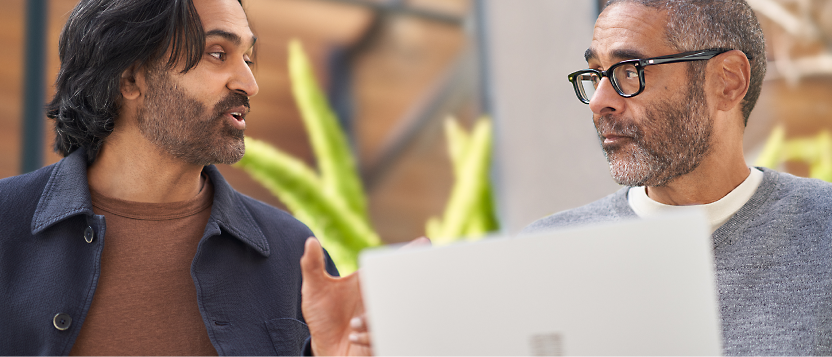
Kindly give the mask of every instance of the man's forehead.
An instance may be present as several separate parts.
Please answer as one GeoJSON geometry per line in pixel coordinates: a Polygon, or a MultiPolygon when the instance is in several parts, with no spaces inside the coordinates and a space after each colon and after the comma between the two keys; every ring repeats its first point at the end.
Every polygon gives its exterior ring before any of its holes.
{"type": "Polygon", "coordinates": [[[251,30],[245,13],[237,0],[194,0],[194,5],[200,18],[206,37],[218,36],[239,45],[253,46],[256,39],[251,30]]]}
{"type": "Polygon", "coordinates": [[[211,30],[206,30],[205,34],[206,38],[217,37],[224,39],[232,43],[237,46],[244,46],[247,48],[253,47],[257,39],[250,31],[245,35],[241,35],[228,30],[220,29],[209,29],[211,30]]]}
{"type": "Polygon", "coordinates": [[[585,53],[585,60],[616,61],[647,57],[670,50],[665,41],[665,32],[667,20],[666,12],[633,3],[618,3],[605,9],[596,22],[593,34],[592,44],[585,53]]]}

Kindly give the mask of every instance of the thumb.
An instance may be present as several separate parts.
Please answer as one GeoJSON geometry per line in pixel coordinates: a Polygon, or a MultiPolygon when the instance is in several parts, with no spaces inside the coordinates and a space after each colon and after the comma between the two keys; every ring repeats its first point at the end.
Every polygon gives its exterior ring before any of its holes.
{"type": "Polygon", "coordinates": [[[406,250],[421,247],[428,247],[432,245],[432,243],[429,238],[423,236],[415,239],[411,241],[405,245],[401,247],[402,250],[406,250]]]}
{"type": "Polygon", "coordinates": [[[301,258],[300,264],[301,266],[301,272],[304,280],[315,281],[319,281],[326,276],[324,265],[324,260],[322,247],[317,239],[313,237],[309,237],[305,242],[304,253],[301,258]]]}

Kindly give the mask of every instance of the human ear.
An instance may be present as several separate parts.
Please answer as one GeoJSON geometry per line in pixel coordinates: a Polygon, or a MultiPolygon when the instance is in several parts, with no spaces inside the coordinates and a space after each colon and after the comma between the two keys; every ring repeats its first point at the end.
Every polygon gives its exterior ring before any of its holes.
{"type": "Polygon", "coordinates": [[[122,73],[120,79],[119,88],[122,95],[125,100],[134,100],[138,98],[144,90],[144,74],[134,65],[132,65],[122,73]]]}
{"type": "Polygon", "coordinates": [[[717,109],[723,111],[730,111],[740,105],[744,98],[750,85],[750,64],[747,58],[743,52],[737,50],[733,50],[717,56],[713,62],[716,66],[715,70],[715,79],[717,102],[717,109]]]}

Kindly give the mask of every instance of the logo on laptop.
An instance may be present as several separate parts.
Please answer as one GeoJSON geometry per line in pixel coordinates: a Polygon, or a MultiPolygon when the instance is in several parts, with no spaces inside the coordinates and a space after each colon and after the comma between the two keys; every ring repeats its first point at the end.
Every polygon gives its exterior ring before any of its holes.
{"type": "Polygon", "coordinates": [[[545,333],[543,334],[536,334],[531,336],[530,341],[530,355],[537,356],[564,356],[562,345],[562,336],[558,333],[545,333]]]}

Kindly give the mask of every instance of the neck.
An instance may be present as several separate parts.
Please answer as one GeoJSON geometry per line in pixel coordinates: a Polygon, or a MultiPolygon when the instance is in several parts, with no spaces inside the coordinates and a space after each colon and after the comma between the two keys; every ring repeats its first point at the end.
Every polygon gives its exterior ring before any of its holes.
{"type": "Polygon", "coordinates": [[[91,188],[108,197],[137,202],[163,203],[189,200],[196,196],[202,186],[201,177],[202,166],[185,163],[173,157],[145,139],[143,135],[136,130],[114,131],[106,140],[93,163],[88,169],[88,180],[91,188]]]}
{"type": "Polygon", "coordinates": [[[670,205],[692,205],[713,203],[724,197],[742,183],[751,172],[745,163],[741,150],[739,153],[729,158],[714,154],[710,155],[703,160],[699,167],[690,173],[676,178],[666,185],[657,187],[647,187],[647,195],[655,201],[670,205]]]}

